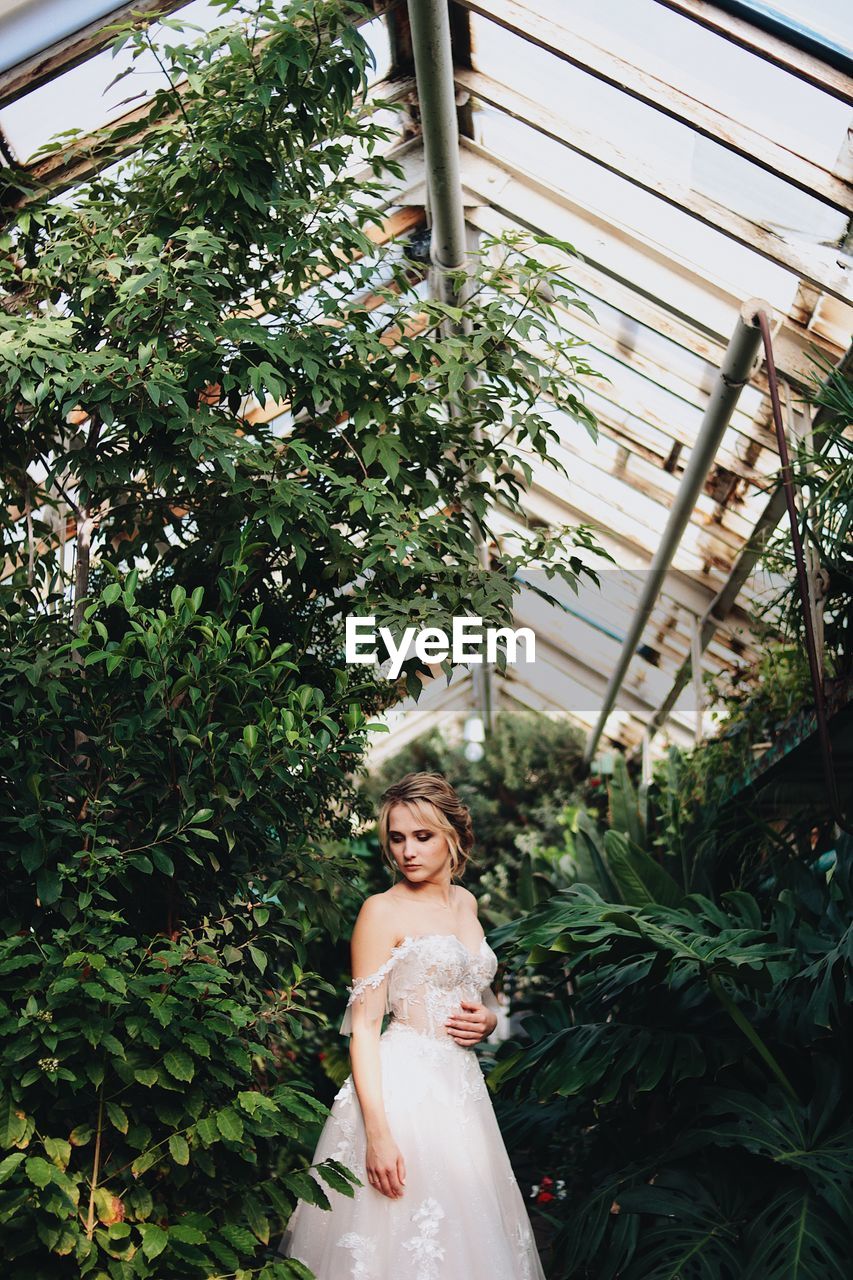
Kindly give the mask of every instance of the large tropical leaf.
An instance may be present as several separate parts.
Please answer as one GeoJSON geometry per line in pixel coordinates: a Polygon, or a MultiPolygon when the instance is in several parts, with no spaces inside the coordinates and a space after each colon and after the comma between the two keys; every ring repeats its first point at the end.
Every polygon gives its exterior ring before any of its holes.
{"type": "Polygon", "coordinates": [[[810,1107],[800,1105],[773,1085],[760,1095],[742,1090],[726,1090],[713,1094],[706,1102],[707,1113],[719,1118],[701,1126],[698,1137],[720,1146],[740,1146],[755,1155],[764,1157],[778,1169],[797,1169],[804,1175],[813,1190],[838,1217],[848,1231],[853,1231],[853,1123],[847,1115],[840,1080],[835,1087],[818,1077],[827,1092],[819,1091],[810,1107]]]}
{"type": "Polygon", "coordinates": [[[616,830],[610,830],[605,833],[604,840],[608,868],[624,902],[635,905],[654,903],[676,907],[685,895],[671,875],[650,855],[628,836],[616,830]]]}
{"type": "Polygon", "coordinates": [[[618,1197],[621,1214],[650,1215],[652,1220],[640,1231],[640,1250],[621,1275],[622,1280],[740,1280],[742,1263],[738,1242],[740,1212],[723,1186],[718,1197],[690,1172],[680,1169],[669,1169],[656,1176],[652,1184],[626,1190],[618,1197]]]}
{"type": "Polygon", "coordinates": [[[513,1053],[499,1063],[488,1077],[490,1087],[521,1077],[540,1099],[588,1093],[600,1104],[611,1103],[629,1081],[635,1092],[652,1091],[664,1081],[671,1086],[688,1077],[701,1077],[706,1070],[706,1058],[701,1038],[691,1033],[612,1022],[581,1024],[558,1031],[536,1042],[531,1048],[513,1053]]]}
{"type": "Polygon", "coordinates": [[[842,1230],[838,1220],[806,1185],[784,1189],[776,1194],[754,1219],[746,1235],[741,1280],[850,1280],[850,1251],[849,1234],[842,1230]]]}
{"type": "Polygon", "coordinates": [[[637,847],[645,844],[645,831],[641,822],[637,794],[629,775],[624,755],[617,753],[614,763],[614,770],[609,788],[610,812],[609,816],[612,829],[627,836],[637,847]]]}
{"type": "Polygon", "coordinates": [[[577,820],[576,843],[578,847],[588,858],[595,869],[597,878],[603,890],[603,896],[610,901],[623,901],[619,890],[608,870],[602,838],[598,829],[586,811],[584,810],[579,813],[577,820]]]}
{"type": "Polygon", "coordinates": [[[608,1280],[617,1275],[625,1259],[631,1255],[636,1239],[636,1221],[627,1215],[623,1218],[617,1214],[620,1181],[617,1177],[600,1179],[589,1193],[568,1205],[568,1220],[555,1241],[560,1276],[588,1275],[588,1261],[596,1258],[596,1277],[600,1280],[608,1280]],[[609,1266],[601,1265],[598,1261],[608,1244],[609,1266]]]}

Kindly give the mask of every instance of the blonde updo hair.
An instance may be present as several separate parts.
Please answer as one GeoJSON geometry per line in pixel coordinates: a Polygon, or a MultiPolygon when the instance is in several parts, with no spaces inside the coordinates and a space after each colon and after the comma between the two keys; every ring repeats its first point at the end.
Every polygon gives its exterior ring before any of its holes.
{"type": "Polygon", "coordinates": [[[382,796],[378,820],[378,832],[383,855],[395,873],[399,869],[390,850],[389,825],[391,809],[398,804],[405,804],[424,825],[445,835],[449,845],[451,861],[451,879],[461,878],[474,843],[474,836],[469,809],[463,803],[454,789],[441,774],[427,772],[411,772],[387,789],[382,796]]]}

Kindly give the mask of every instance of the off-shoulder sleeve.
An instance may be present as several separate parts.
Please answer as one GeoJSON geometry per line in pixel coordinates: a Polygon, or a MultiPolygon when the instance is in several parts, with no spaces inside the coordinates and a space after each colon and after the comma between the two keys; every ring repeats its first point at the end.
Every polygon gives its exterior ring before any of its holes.
{"type": "Polygon", "coordinates": [[[373,974],[353,981],[352,985],[348,987],[349,997],[340,1028],[340,1035],[350,1036],[355,1027],[381,1025],[384,1015],[390,1012],[389,987],[389,975],[396,956],[392,956],[373,974]]]}

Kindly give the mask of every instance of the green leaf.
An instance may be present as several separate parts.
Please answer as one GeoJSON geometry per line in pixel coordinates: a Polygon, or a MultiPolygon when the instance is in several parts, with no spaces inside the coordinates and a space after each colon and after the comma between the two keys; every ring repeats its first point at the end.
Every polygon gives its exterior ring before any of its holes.
{"type": "Polygon", "coordinates": [[[162,1254],[168,1242],[168,1233],[158,1225],[151,1223],[139,1223],[138,1229],[142,1238],[142,1253],[149,1262],[162,1254]]]}
{"type": "Polygon", "coordinates": [[[744,1280],[845,1280],[849,1240],[837,1219],[807,1187],[787,1186],[768,1198],[748,1224],[741,1255],[744,1280]]]}
{"type": "Polygon", "coordinates": [[[162,848],[154,847],[150,852],[151,860],[156,868],[167,876],[172,877],[175,872],[174,864],[171,858],[162,848]]]}
{"type": "Polygon", "coordinates": [[[355,1189],[351,1182],[335,1169],[327,1164],[321,1163],[316,1166],[316,1173],[333,1189],[350,1198],[354,1196],[355,1189]]]}
{"type": "Polygon", "coordinates": [[[326,1194],[319,1183],[307,1173],[298,1170],[282,1175],[281,1180],[286,1187],[293,1192],[296,1197],[323,1208],[330,1208],[331,1204],[326,1194]]]}
{"type": "Polygon", "coordinates": [[[51,1163],[41,1157],[36,1156],[27,1159],[25,1165],[26,1172],[29,1179],[36,1187],[44,1188],[51,1182],[54,1176],[55,1168],[51,1163]]]}
{"type": "Polygon", "coordinates": [[[190,1055],[182,1050],[175,1049],[168,1052],[164,1055],[163,1062],[166,1068],[173,1077],[179,1080],[188,1082],[193,1079],[195,1072],[193,1060],[190,1055]]]}
{"type": "Polygon", "coordinates": [[[24,1136],[27,1130],[26,1114],[20,1106],[16,1104],[8,1093],[2,1093],[0,1097],[0,1148],[6,1148],[16,1145],[24,1136]]]}
{"type": "Polygon", "coordinates": [[[640,821],[639,810],[636,791],[630,779],[625,758],[621,752],[616,752],[614,759],[614,767],[609,789],[611,826],[614,830],[623,834],[636,846],[642,847],[645,841],[645,834],[640,821]]]}
{"type": "Polygon", "coordinates": [[[6,1182],[26,1158],[25,1152],[15,1152],[0,1161],[0,1185],[6,1182]]]}
{"type": "Polygon", "coordinates": [[[169,1229],[169,1240],[178,1242],[189,1245],[199,1245],[205,1243],[205,1236],[203,1232],[187,1223],[179,1223],[169,1229]]]}
{"type": "Polygon", "coordinates": [[[253,1234],[264,1244],[268,1244],[270,1239],[270,1232],[269,1221],[261,1211],[259,1206],[251,1195],[245,1198],[242,1206],[245,1217],[253,1234]]]}
{"type": "Polygon", "coordinates": [[[42,868],[39,872],[37,878],[37,896],[43,905],[51,905],[59,899],[62,883],[56,868],[42,868]]]}
{"type": "Polygon", "coordinates": [[[154,1165],[159,1158],[157,1152],[149,1151],[141,1154],[132,1161],[131,1168],[131,1172],[134,1178],[138,1178],[154,1165]]]}
{"type": "Polygon", "coordinates": [[[256,1252],[257,1243],[254,1237],[248,1230],[230,1223],[225,1223],[220,1227],[219,1234],[241,1254],[252,1256],[256,1252]]]}
{"type": "Polygon", "coordinates": [[[189,1148],[186,1140],[181,1134],[172,1134],[169,1138],[169,1150],[173,1160],[180,1165],[189,1165],[189,1148]]]}
{"type": "Polygon", "coordinates": [[[217,1113],[216,1118],[217,1127],[224,1138],[231,1141],[238,1142],[242,1139],[244,1130],[243,1123],[236,1111],[231,1108],[224,1108],[217,1113]]]}
{"type": "Polygon", "coordinates": [[[71,1144],[68,1140],[49,1137],[45,1137],[43,1141],[46,1152],[49,1158],[59,1169],[64,1171],[67,1167],[71,1157],[71,1144]]]}
{"type": "Polygon", "coordinates": [[[105,1105],[109,1118],[114,1127],[120,1132],[124,1134],[128,1133],[128,1118],[126,1112],[119,1106],[115,1103],[107,1101],[105,1105]]]}
{"type": "Polygon", "coordinates": [[[646,852],[632,843],[627,836],[619,832],[611,830],[605,833],[604,842],[609,871],[617,885],[624,902],[635,905],[654,903],[670,906],[677,906],[684,896],[676,881],[646,852]]]}

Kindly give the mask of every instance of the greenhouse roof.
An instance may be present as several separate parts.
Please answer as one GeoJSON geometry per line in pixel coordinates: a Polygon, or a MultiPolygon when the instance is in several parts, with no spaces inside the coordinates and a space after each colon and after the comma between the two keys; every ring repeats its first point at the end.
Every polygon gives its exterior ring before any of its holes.
{"type": "MultiPolygon", "coordinates": [[[[790,432],[809,428],[799,395],[816,375],[815,356],[834,364],[846,356],[853,332],[853,52],[853,9],[846,0],[706,3],[698,0],[452,0],[449,7],[458,143],[459,192],[469,236],[522,228],[544,233],[575,246],[570,276],[595,316],[562,313],[565,331],[576,336],[598,374],[587,385],[587,400],[600,422],[597,445],[572,421],[561,422],[559,453],[571,479],[538,462],[525,506],[531,523],[590,523],[619,568],[606,571],[606,589],[569,596],[558,611],[523,588],[515,619],[537,631],[537,662],[520,663],[494,682],[499,703],[567,715],[592,732],[715,388],[720,363],[747,299],[763,298],[769,307],[790,432]]],[[[758,642],[751,611],[768,586],[754,570],[756,550],[785,512],[777,489],[778,457],[764,367],[759,360],[728,421],[604,725],[602,740],[636,748],[654,725],[664,742],[689,743],[697,730],[693,690],[685,677],[692,657],[708,673],[732,670],[755,659],[758,642]]],[[[99,147],[98,126],[137,113],[162,76],[155,60],[113,86],[125,55],[112,56],[104,24],[128,15],[180,9],[187,39],[221,18],[208,1],[117,4],[115,0],[8,0],[0,6],[0,121],[5,159],[27,163],[46,185],[66,186],[111,159],[99,147]],[[38,152],[59,129],[70,131],[59,148],[38,152]]],[[[432,221],[435,151],[427,159],[408,6],[377,3],[362,28],[374,52],[373,92],[407,103],[394,153],[406,176],[388,195],[387,234],[408,237],[432,221]]],[[[457,669],[449,686],[442,676],[387,716],[392,730],[374,750],[377,760],[427,729],[473,712],[471,675],[457,669]]]]}

